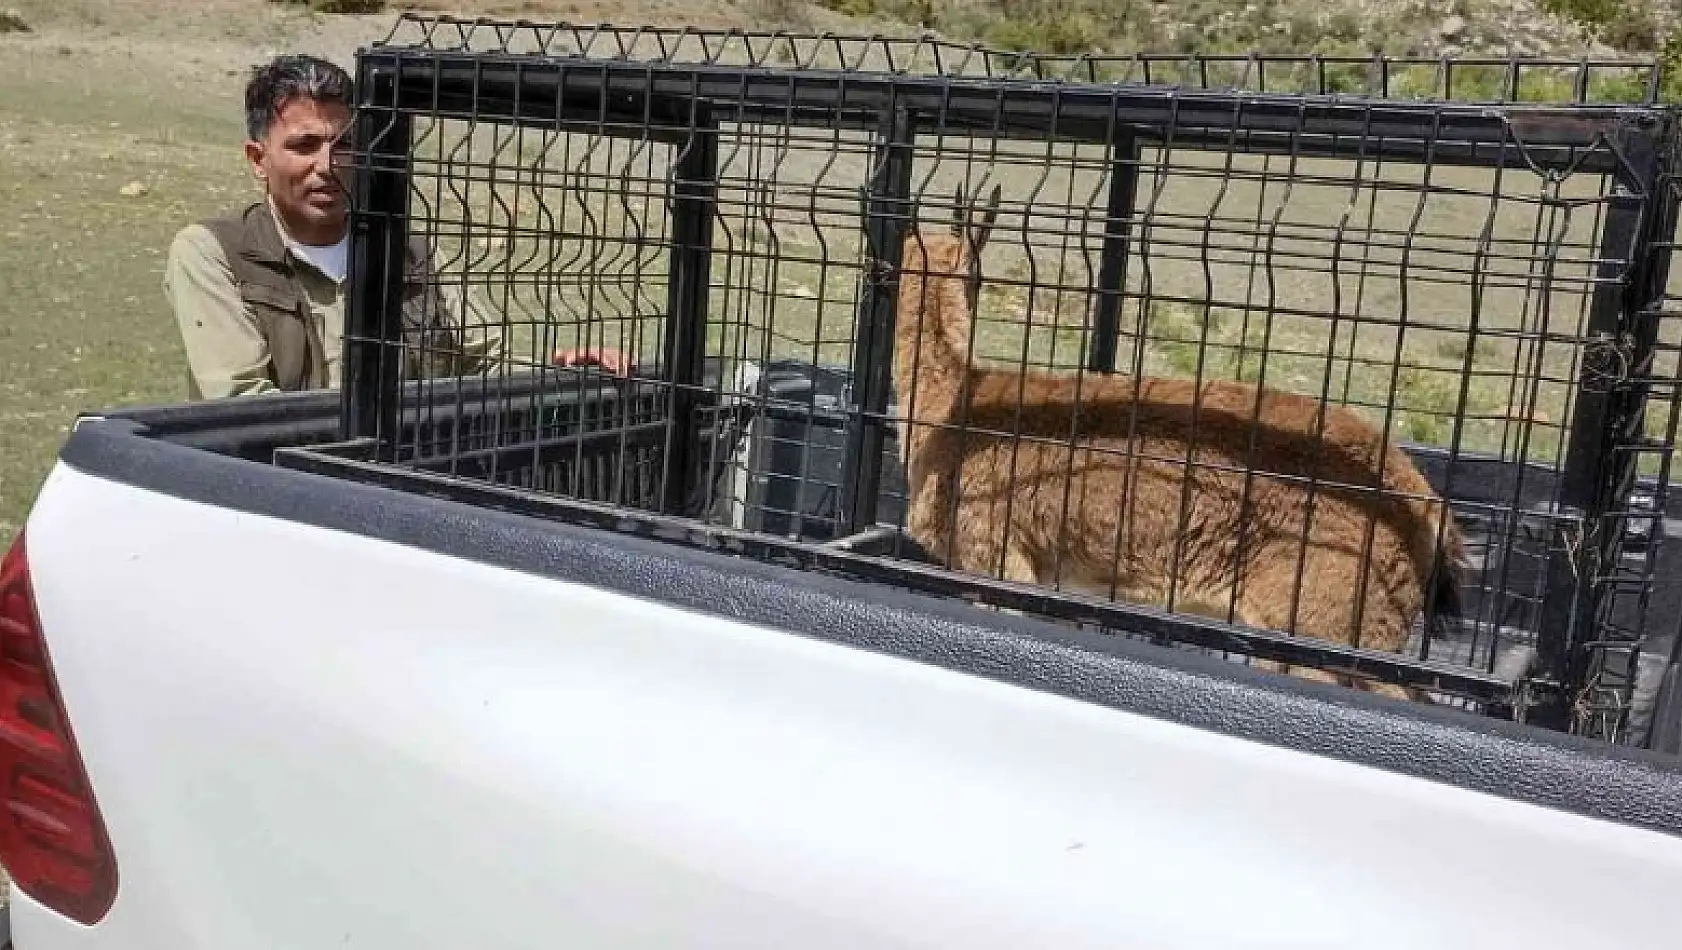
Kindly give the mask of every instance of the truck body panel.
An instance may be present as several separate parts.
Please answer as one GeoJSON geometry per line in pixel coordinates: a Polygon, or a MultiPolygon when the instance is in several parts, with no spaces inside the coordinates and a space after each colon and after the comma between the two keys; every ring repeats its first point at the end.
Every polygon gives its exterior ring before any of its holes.
{"type": "Polygon", "coordinates": [[[13,923],[22,950],[278,947],[1020,947],[1512,947],[1662,945],[1672,939],[1682,871],[1682,774],[1656,757],[1319,687],[860,583],[275,468],[145,435],[138,424],[110,419],[81,426],[26,524],[38,610],[74,729],[118,857],[119,897],[107,919],[84,929],[19,896],[13,923]]]}

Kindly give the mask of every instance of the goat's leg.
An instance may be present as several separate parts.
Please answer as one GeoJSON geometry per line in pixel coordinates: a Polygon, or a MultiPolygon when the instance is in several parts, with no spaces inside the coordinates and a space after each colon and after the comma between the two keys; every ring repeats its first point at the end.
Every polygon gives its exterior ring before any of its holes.
{"type": "Polygon", "coordinates": [[[1010,543],[1005,546],[1003,561],[1002,580],[1028,584],[1039,584],[1039,576],[1033,560],[1022,546],[1016,543],[1010,543]]]}
{"type": "MultiPolygon", "coordinates": [[[[1310,549],[1301,570],[1297,571],[1297,546],[1289,545],[1264,552],[1241,587],[1239,614],[1247,624],[1271,630],[1312,637],[1333,643],[1396,650],[1404,643],[1407,631],[1404,605],[1372,575],[1365,579],[1366,595],[1358,632],[1355,626],[1354,596],[1361,584],[1356,559],[1325,549],[1310,549]]],[[[1295,666],[1289,672],[1310,679],[1333,682],[1396,699],[1419,701],[1423,695],[1408,687],[1295,666]]]]}
{"type": "MultiPolygon", "coordinates": [[[[980,516],[960,510],[958,517],[957,543],[952,565],[961,572],[1028,585],[1038,584],[1040,580],[1034,561],[1020,541],[996,528],[989,530],[985,518],[991,512],[983,512],[980,516]]],[[[998,612],[1021,616],[1025,612],[1011,608],[995,607],[998,612]]]]}
{"type": "Polygon", "coordinates": [[[1349,572],[1341,559],[1311,548],[1299,562],[1300,549],[1296,543],[1274,545],[1256,553],[1241,581],[1238,596],[1238,615],[1248,624],[1273,631],[1300,635],[1346,645],[1355,640],[1352,624],[1354,586],[1343,576],[1349,572]]]}
{"type": "Polygon", "coordinates": [[[1401,686],[1396,684],[1368,680],[1361,678],[1352,678],[1352,685],[1357,689],[1394,699],[1405,701],[1423,703],[1429,703],[1429,697],[1422,691],[1414,688],[1401,686]]]}
{"type": "MultiPolygon", "coordinates": [[[[1298,624],[1301,633],[1333,639],[1336,633],[1316,625],[1332,617],[1337,627],[1350,633],[1344,642],[1369,649],[1397,652],[1404,650],[1412,619],[1423,604],[1416,585],[1397,555],[1386,564],[1385,558],[1389,548],[1380,540],[1372,546],[1373,557],[1363,576],[1358,558],[1329,553],[1309,559],[1308,577],[1339,576],[1337,584],[1306,585],[1298,615],[1312,618],[1308,625],[1298,624]],[[1363,605],[1358,618],[1352,608],[1355,591],[1364,591],[1363,605]]],[[[1418,689],[1358,676],[1344,676],[1346,684],[1359,690],[1408,702],[1429,702],[1428,697],[1418,689]]]]}
{"type": "MultiPolygon", "coordinates": [[[[1039,584],[1039,576],[1032,559],[1020,545],[1015,543],[1007,543],[1004,548],[1001,580],[1025,584],[1039,584]]],[[[1001,607],[999,612],[1019,616],[1026,615],[1023,611],[1001,607]]]]}
{"type": "MultiPolygon", "coordinates": [[[[1259,553],[1239,588],[1237,613],[1246,625],[1345,645],[1364,641],[1387,647],[1402,643],[1407,631],[1386,592],[1374,592],[1374,578],[1369,578],[1369,590],[1361,617],[1361,635],[1354,628],[1354,593],[1357,589],[1352,558],[1324,548],[1311,548],[1299,566],[1299,545],[1278,545],[1259,553]]],[[[1417,699],[1416,691],[1389,683],[1381,683],[1305,666],[1291,666],[1273,661],[1260,661],[1257,666],[1321,683],[1335,683],[1397,699],[1417,699]]]]}
{"type": "Polygon", "coordinates": [[[1253,665],[1274,672],[1291,675],[1306,680],[1338,685],[1403,701],[1424,702],[1428,699],[1421,691],[1395,684],[1374,681],[1359,677],[1343,675],[1312,667],[1292,666],[1276,661],[1258,660],[1253,665]]]}
{"type": "Polygon", "coordinates": [[[1281,661],[1269,660],[1254,660],[1251,665],[1257,668],[1284,675],[1290,675],[1306,680],[1334,684],[1341,684],[1341,679],[1336,675],[1327,671],[1311,667],[1292,666],[1281,661]]]}

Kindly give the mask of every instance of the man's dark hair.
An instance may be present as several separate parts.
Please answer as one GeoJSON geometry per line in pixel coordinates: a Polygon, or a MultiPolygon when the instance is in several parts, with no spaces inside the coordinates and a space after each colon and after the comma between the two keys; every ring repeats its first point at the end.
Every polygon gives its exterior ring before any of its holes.
{"type": "Polygon", "coordinates": [[[254,69],[245,89],[246,131],[251,140],[260,140],[265,136],[279,109],[288,99],[298,96],[320,101],[335,101],[352,108],[352,80],[344,69],[326,60],[302,54],[286,54],[254,69]]]}

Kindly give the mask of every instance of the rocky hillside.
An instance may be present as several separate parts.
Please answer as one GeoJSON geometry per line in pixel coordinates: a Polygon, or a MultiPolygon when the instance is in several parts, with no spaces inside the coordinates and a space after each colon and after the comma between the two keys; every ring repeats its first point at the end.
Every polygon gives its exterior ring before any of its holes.
{"type": "Polygon", "coordinates": [[[1673,17],[1674,0],[819,0],[826,8],[856,16],[920,25],[956,38],[979,39],[1005,46],[1063,52],[1105,51],[1302,52],[1422,55],[1481,53],[1529,55],[1580,55],[1657,49],[1673,17]]]}
{"type": "Polygon", "coordinates": [[[278,21],[360,19],[331,13],[385,14],[406,9],[549,19],[737,27],[774,27],[905,33],[927,30],[957,40],[1049,52],[1314,52],[1349,55],[1509,54],[1577,56],[1660,50],[1675,27],[1682,0],[616,0],[146,0],[11,0],[0,4],[18,22],[80,23],[101,31],[177,27],[183,20],[230,25],[278,21]]]}

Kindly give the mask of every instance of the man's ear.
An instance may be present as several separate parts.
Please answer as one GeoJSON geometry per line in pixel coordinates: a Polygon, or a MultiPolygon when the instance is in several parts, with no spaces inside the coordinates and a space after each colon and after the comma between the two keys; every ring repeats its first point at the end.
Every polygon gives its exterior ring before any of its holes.
{"type": "Polygon", "coordinates": [[[263,164],[265,151],[263,143],[253,140],[246,140],[244,147],[245,154],[254,175],[258,180],[266,183],[267,174],[263,164]]]}

